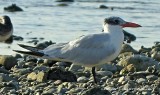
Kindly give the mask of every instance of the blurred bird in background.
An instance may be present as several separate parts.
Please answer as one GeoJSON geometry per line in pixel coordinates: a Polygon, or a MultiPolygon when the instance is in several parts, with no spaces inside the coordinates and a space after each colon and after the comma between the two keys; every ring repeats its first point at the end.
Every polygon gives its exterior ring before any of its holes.
{"type": "Polygon", "coordinates": [[[12,37],[13,31],[13,26],[11,22],[11,20],[9,16],[3,15],[5,16],[0,16],[0,42],[2,42],[10,44],[13,42],[13,35],[12,37]]]}

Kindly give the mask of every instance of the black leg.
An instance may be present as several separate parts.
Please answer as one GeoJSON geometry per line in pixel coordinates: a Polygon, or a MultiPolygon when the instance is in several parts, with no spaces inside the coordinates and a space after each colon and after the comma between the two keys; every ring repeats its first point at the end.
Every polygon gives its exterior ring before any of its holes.
{"type": "Polygon", "coordinates": [[[92,73],[94,80],[94,81],[97,85],[96,75],[95,71],[95,67],[92,67],[92,73]]]}

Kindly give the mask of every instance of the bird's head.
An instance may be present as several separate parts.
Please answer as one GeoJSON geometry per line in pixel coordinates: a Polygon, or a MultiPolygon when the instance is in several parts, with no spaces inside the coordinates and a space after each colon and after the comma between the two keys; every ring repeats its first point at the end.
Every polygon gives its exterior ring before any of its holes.
{"type": "Polygon", "coordinates": [[[108,17],[110,18],[105,18],[104,21],[104,26],[106,24],[111,25],[115,25],[123,27],[121,28],[127,27],[131,27],[136,28],[137,27],[141,27],[141,25],[135,23],[129,22],[128,22],[124,20],[119,17],[108,17]]]}
{"type": "Polygon", "coordinates": [[[6,25],[11,24],[11,20],[10,20],[9,16],[3,15],[5,16],[0,16],[0,23],[3,24],[8,24],[6,25]]]}

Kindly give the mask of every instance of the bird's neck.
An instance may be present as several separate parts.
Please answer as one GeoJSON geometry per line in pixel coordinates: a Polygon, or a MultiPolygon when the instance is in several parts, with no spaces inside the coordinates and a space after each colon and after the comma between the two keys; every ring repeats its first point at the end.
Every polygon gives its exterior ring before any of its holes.
{"type": "Polygon", "coordinates": [[[121,31],[123,31],[121,26],[117,25],[109,25],[107,24],[103,26],[104,28],[104,32],[107,33],[113,34],[118,33],[119,34],[120,33],[124,33],[121,31]]]}
{"type": "Polygon", "coordinates": [[[113,41],[114,44],[120,46],[122,45],[124,38],[124,34],[121,26],[117,25],[110,25],[106,24],[105,26],[104,24],[104,33],[108,33],[110,35],[111,41],[113,41]]]}

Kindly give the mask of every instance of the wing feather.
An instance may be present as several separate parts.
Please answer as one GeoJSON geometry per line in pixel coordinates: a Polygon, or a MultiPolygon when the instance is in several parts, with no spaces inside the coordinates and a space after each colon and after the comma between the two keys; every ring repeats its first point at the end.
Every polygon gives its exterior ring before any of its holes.
{"type": "Polygon", "coordinates": [[[51,46],[45,49],[44,52],[49,57],[54,59],[55,58],[62,58],[68,61],[78,63],[85,64],[89,63],[90,64],[97,64],[95,63],[99,62],[115,52],[115,48],[114,47],[110,42],[110,36],[108,34],[102,33],[101,34],[97,34],[85,36],[83,36],[75,40],[71,41],[68,43],[63,44],[59,45],[59,44],[55,46],[51,46]],[[107,53],[104,53],[105,52],[107,53]]]}

